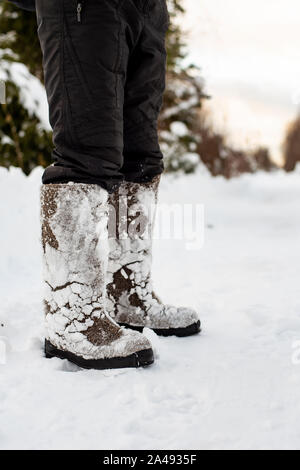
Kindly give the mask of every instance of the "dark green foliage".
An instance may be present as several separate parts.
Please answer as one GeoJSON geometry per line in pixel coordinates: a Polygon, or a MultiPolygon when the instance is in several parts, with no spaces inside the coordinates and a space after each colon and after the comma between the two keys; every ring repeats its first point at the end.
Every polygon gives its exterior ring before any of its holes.
{"type": "Polygon", "coordinates": [[[184,66],[184,61],[187,56],[187,51],[186,46],[183,40],[184,36],[178,24],[178,17],[184,13],[181,0],[169,0],[170,26],[167,35],[167,50],[168,54],[167,69],[167,84],[163,106],[159,121],[159,128],[161,144],[165,157],[165,161],[166,171],[183,171],[187,173],[193,172],[195,168],[199,163],[200,159],[195,153],[199,139],[199,135],[195,131],[201,105],[203,100],[207,98],[203,90],[203,82],[199,77],[199,69],[193,65],[184,66]],[[181,131],[179,135],[174,131],[175,125],[181,122],[181,131]]]}
{"type": "MultiPolygon", "coordinates": [[[[51,143],[52,133],[43,129],[38,116],[26,109],[21,100],[20,89],[9,79],[6,83],[6,105],[0,105],[0,165],[8,168],[12,165],[20,167],[27,174],[38,165],[47,166],[51,161],[51,143]]],[[[6,2],[1,5],[0,28],[1,67],[7,70],[9,76],[9,62],[16,62],[24,63],[32,74],[42,81],[43,77],[42,70],[42,56],[36,32],[36,17],[34,13],[24,11],[6,2]]]]}
{"type": "Polygon", "coordinates": [[[43,77],[42,68],[42,56],[36,31],[37,29],[36,17],[35,13],[22,10],[10,3],[5,2],[1,5],[0,24],[0,49],[9,51],[2,55],[2,58],[10,61],[14,61],[22,63],[26,65],[31,73],[42,81],[43,77]]]}
{"type": "Polygon", "coordinates": [[[51,133],[42,129],[38,117],[28,112],[24,107],[20,101],[19,89],[10,81],[6,82],[7,94],[7,104],[0,106],[0,165],[8,168],[11,165],[20,167],[27,175],[35,167],[39,165],[46,166],[51,162],[51,133]]]}

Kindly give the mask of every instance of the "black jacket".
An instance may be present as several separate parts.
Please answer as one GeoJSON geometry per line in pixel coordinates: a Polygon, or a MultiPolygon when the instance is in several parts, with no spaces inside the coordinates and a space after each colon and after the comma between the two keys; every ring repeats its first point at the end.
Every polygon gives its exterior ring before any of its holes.
{"type": "Polygon", "coordinates": [[[25,10],[34,11],[35,11],[35,0],[11,0],[10,3],[12,3],[21,8],[25,10]]]}

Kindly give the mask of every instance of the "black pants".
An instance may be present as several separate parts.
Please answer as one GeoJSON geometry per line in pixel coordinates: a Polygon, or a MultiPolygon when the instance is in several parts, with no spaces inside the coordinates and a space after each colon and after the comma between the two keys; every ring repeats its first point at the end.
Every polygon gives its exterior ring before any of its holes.
{"type": "Polygon", "coordinates": [[[123,180],[139,182],[148,181],[163,171],[162,154],[158,143],[157,122],[165,86],[165,71],[166,61],[165,36],[168,26],[168,16],[166,0],[36,0],[39,39],[42,47],[46,89],[49,103],[50,120],[54,133],[54,164],[46,169],[43,178],[43,184],[69,181],[98,184],[110,191],[114,191],[123,180]]]}

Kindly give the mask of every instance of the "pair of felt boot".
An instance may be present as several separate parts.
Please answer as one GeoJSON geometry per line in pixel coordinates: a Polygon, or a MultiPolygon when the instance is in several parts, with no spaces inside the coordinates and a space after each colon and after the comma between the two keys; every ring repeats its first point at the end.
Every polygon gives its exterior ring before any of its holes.
{"type": "Polygon", "coordinates": [[[97,185],[73,183],[43,185],[41,191],[42,238],[44,267],[46,334],[45,348],[46,356],[67,359],[81,367],[100,369],[147,366],[153,363],[154,359],[151,344],[141,332],[147,327],[164,336],[188,336],[200,332],[200,323],[197,313],[190,309],[163,305],[153,292],[151,274],[152,231],[160,176],[147,183],[140,184],[124,182],[116,193],[109,195],[106,190],[97,185]]]}

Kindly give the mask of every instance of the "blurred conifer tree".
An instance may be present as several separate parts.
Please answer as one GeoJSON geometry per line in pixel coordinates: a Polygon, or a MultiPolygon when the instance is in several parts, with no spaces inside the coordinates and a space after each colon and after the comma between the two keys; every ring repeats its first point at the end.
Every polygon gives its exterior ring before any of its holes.
{"type": "Polygon", "coordinates": [[[0,5],[0,67],[7,77],[6,84],[6,104],[0,106],[0,165],[8,168],[11,165],[20,167],[27,175],[37,165],[47,166],[51,160],[51,132],[44,129],[37,115],[31,110],[26,109],[22,100],[21,91],[12,79],[10,64],[14,62],[25,64],[32,75],[43,81],[42,64],[42,56],[36,32],[36,17],[34,13],[21,10],[10,3],[5,2],[0,5]]]}
{"type": "Polygon", "coordinates": [[[165,157],[166,171],[176,171],[181,170],[188,173],[193,172],[200,160],[197,150],[200,137],[197,124],[198,119],[203,100],[207,98],[204,92],[204,85],[203,81],[199,76],[199,68],[192,64],[186,66],[188,53],[185,41],[185,37],[180,22],[185,12],[182,4],[182,0],[168,0],[170,23],[166,41],[167,49],[167,83],[163,106],[159,121],[159,125],[160,139],[165,157]]]}

